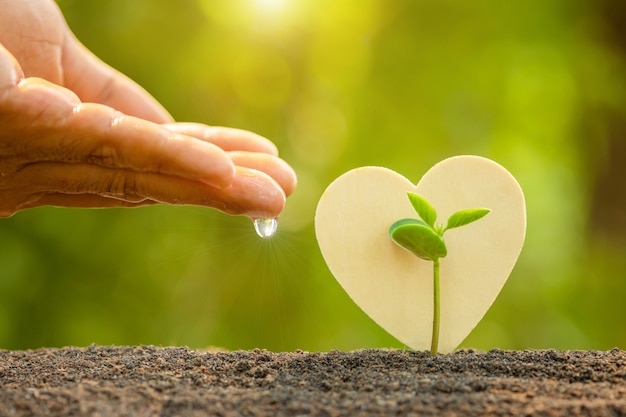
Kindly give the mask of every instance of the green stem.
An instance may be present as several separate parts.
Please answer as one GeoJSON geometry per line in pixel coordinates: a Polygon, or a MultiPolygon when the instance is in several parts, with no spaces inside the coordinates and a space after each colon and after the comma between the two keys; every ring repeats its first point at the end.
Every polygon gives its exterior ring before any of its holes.
{"type": "Polygon", "coordinates": [[[431,356],[436,356],[438,349],[439,332],[440,322],[440,291],[439,274],[440,264],[439,259],[435,259],[433,267],[434,300],[433,323],[433,330],[432,335],[431,350],[430,352],[431,356]]]}

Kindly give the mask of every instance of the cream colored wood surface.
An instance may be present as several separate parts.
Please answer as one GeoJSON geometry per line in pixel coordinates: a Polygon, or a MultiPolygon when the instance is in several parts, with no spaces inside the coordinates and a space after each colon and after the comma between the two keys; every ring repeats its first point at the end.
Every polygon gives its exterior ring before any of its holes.
{"type": "Polygon", "coordinates": [[[444,236],[448,249],[448,256],[441,259],[441,323],[439,351],[444,353],[454,350],[480,321],[504,285],[520,253],[525,236],[526,216],[523,192],[514,177],[500,165],[488,159],[475,156],[457,156],[445,160],[432,167],[416,185],[394,171],[380,167],[362,167],[349,171],[330,184],[320,199],[315,216],[315,225],[317,240],[330,271],[358,306],[389,333],[408,346],[417,350],[429,350],[431,341],[433,304],[432,262],[421,260],[394,244],[389,237],[388,229],[397,219],[418,217],[405,194],[409,191],[417,192],[429,200],[438,212],[438,223],[445,223],[450,215],[458,210],[483,207],[491,209],[491,213],[475,223],[447,231],[444,236]]]}

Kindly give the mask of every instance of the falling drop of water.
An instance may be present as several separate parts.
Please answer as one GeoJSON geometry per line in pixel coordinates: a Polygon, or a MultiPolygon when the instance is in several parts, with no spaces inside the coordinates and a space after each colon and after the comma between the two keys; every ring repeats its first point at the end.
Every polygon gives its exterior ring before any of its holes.
{"type": "Polygon", "coordinates": [[[254,227],[256,232],[261,238],[268,239],[272,237],[275,233],[277,229],[278,225],[278,218],[259,218],[254,220],[254,227]]]}

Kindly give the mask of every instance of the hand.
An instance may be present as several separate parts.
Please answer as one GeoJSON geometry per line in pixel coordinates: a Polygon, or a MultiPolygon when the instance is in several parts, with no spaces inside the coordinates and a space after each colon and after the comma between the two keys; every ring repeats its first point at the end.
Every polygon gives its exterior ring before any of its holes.
{"type": "Polygon", "coordinates": [[[173,123],[166,111],[143,89],[96,58],[73,37],[55,3],[49,0],[0,0],[0,217],[8,217],[22,209],[45,205],[72,207],[131,207],[159,203],[205,205],[233,214],[245,214],[251,217],[277,217],[284,207],[285,199],[295,188],[296,178],[292,169],[278,157],[276,147],[266,139],[248,131],[195,124],[173,123]]]}

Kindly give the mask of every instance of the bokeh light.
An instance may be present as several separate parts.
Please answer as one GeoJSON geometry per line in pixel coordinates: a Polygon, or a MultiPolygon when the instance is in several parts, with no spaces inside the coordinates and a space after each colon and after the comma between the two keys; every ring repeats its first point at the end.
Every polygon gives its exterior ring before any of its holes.
{"type": "Polygon", "coordinates": [[[262,10],[270,12],[275,12],[280,10],[285,7],[286,0],[254,0],[255,5],[261,9],[262,10]]]}

